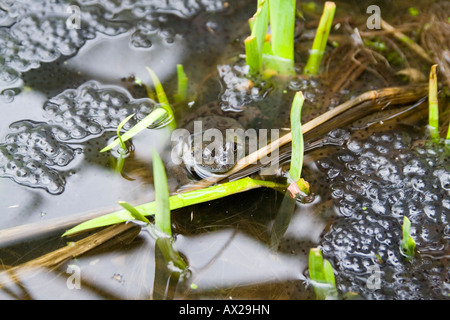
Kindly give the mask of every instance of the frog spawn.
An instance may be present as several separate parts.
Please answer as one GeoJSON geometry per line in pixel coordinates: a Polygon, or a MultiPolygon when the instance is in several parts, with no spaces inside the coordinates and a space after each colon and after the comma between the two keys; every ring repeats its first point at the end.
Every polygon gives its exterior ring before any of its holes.
{"type": "Polygon", "coordinates": [[[75,54],[87,41],[96,37],[99,33],[111,36],[132,32],[130,43],[136,48],[149,48],[152,44],[152,38],[156,36],[161,38],[168,44],[175,42],[176,30],[166,27],[166,21],[172,16],[186,18],[202,11],[217,11],[223,8],[222,1],[191,0],[179,1],[138,0],[114,1],[82,0],[78,2],[80,10],[75,13],[80,23],[79,27],[70,25],[73,12],[67,2],[62,0],[51,1],[41,0],[23,0],[17,1],[5,0],[0,7],[0,78],[0,89],[4,91],[19,80],[23,72],[38,68],[43,63],[53,62],[62,57],[68,57],[75,54]]]}
{"type": "MultiPolygon", "coordinates": [[[[23,120],[14,123],[10,125],[11,132],[5,138],[5,143],[0,145],[0,177],[10,178],[18,183],[29,187],[46,189],[50,194],[58,194],[64,191],[65,181],[65,174],[60,170],[74,160],[88,144],[89,140],[97,138],[106,131],[115,131],[119,123],[129,115],[135,113],[135,115],[123,128],[128,129],[142,119],[156,107],[156,103],[149,98],[137,99],[132,98],[128,92],[121,88],[112,86],[104,86],[93,80],[82,85],[77,89],[68,89],[57,96],[47,101],[44,105],[45,116],[49,119],[48,123],[23,120]]],[[[105,147],[102,145],[95,148],[105,147]]]]}
{"type": "Polygon", "coordinates": [[[336,272],[336,281],[341,292],[355,292],[366,298],[385,299],[442,299],[450,293],[448,283],[450,275],[445,265],[445,257],[448,253],[450,211],[449,206],[449,164],[444,151],[436,146],[431,146],[411,148],[409,135],[389,132],[376,134],[365,140],[350,139],[345,147],[334,155],[318,161],[318,166],[326,175],[331,185],[331,193],[338,215],[336,222],[332,224],[330,230],[324,234],[321,246],[325,258],[330,260],[336,272]],[[412,235],[416,242],[418,251],[410,262],[403,255],[399,246],[402,236],[402,216],[407,216],[412,224],[412,235]]]}

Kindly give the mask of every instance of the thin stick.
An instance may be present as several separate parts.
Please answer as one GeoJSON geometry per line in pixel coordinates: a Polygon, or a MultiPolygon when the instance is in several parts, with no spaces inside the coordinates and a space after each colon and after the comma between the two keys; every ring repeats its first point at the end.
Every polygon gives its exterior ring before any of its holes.
{"type": "MultiPolygon", "coordinates": [[[[87,252],[92,250],[97,247],[125,232],[137,227],[136,224],[130,223],[124,223],[111,226],[95,233],[95,234],[86,237],[76,242],[29,261],[17,266],[6,269],[4,273],[0,273],[0,275],[7,275],[7,279],[14,280],[16,274],[22,270],[33,268],[53,268],[57,267],[66,261],[72,258],[78,257],[87,252]]],[[[0,282],[0,288],[1,288],[8,283],[0,282]]],[[[138,234],[133,232],[132,237],[138,234]]]]}

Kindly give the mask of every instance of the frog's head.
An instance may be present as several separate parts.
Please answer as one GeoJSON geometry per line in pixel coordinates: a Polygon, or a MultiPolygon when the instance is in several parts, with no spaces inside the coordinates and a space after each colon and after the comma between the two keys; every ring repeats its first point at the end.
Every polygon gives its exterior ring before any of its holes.
{"type": "MultiPolygon", "coordinates": [[[[189,170],[193,170],[202,178],[210,177],[212,175],[223,174],[230,170],[235,164],[239,160],[245,155],[243,140],[235,136],[231,137],[226,137],[225,140],[221,139],[214,139],[214,141],[202,141],[199,143],[200,140],[196,141],[194,133],[189,138],[185,147],[182,158],[184,163],[189,170]]],[[[223,133],[218,131],[216,134],[223,133]]]]}

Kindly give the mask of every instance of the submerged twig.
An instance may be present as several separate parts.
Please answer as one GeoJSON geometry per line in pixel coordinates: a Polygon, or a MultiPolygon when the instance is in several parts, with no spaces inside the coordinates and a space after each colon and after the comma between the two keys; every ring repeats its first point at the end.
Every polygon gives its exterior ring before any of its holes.
{"type": "MultiPolygon", "coordinates": [[[[14,280],[16,274],[22,270],[28,270],[31,268],[55,268],[70,259],[78,257],[94,249],[112,239],[122,241],[126,238],[133,238],[139,233],[134,231],[130,232],[134,228],[138,228],[136,224],[130,223],[124,223],[111,226],[95,233],[69,245],[63,247],[54,251],[14,267],[8,268],[2,272],[6,273],[6,279],[14,280]],[[122,235],[121,237],[117,238],[118,235],[122,235]],[[123,235],[126,231],[127,233],[123,235]]],[[[0,288],[9,283],[0,282],[0,288]]]]}

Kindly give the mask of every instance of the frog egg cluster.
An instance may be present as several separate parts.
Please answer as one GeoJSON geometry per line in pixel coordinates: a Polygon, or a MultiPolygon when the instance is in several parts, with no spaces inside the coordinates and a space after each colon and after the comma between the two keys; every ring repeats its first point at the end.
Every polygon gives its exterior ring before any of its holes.
{"type": "Polygon", "coordinates": [[[68,5],[61,1],[51,2],[50,1],[17,1],[11,2],[7,13],[3,12],[4,18],[3,23],[9,28],[1,28],[0,34],[0,84],[5,85],[12,83],[18,79],[22,73],[39,67],[41,63],[47,63],[55,61],[61,56],[69,56],[74,54],[84,45],[87,40],[94,38],[97,31],[112,35],[125,32],[127,30],[124,26],[106,22],[94,8],[83,8],[83,13],[80,18],[82,24],[80,28],[69,28],[66,24],[70,14],[66,12],[68,5]]]}
{"type": "MultiPolygon", "coordinates": [[[[65,183],[64,175],[60,170],[71,162],[77,155],[81,153],[81,149],[72,147],[71,145],[81,146],[88,145],[89,140],[97,138],[106,131],[114,131],[122,120],[132,113],[136,115],[125,124],[124,129],[127,130],[150,113],[156,107],[156,103],[148,98],[138,99],[133,99],[127,91],[121,88],[112,86],[104,86],[94,81],[90,81],[75,89],[69,89],[44,103],[44,112],[49,119],[49,123],[35,122],[28,120],[23,120],[10,125],[10,132],[5,138],[5,143],[0,145],[0,176],[10,178],[20,184],[31,187],[46,189],[49,193],[56,194],[63,192],[65,183]]],[[[100,150],[104,145],[95,147],[100,150]]]]}
{"type": "Polygon", "coordinates": [[[62,140],[79,140],[92,135],[97,135],[108,129],[116,129],[119,124],[127,117],[132,114],[136,114],[123,127],[126,131],[150,113],[156,106],[155,102],[147,98],[137,99],[132,98],[128,91],[116,86],[104,86],[95,81],[90,81],[85,83],[76,89],[68,89],[55,97],[48,100],[44,105],[45,116],[49,119],[49,123],[56,124],[65,129],[68,135],[62,140]]]}
{"type": "Polygon", "coordinates": [[[183,18],[188,18],[201,11],[214,12],[223,9],[223,0],[180,0],[176,1],[156,0],[104,0],[100,1],[92,0],[79,0],[80,5],[89,5],[96,4],[106,10],[110,17],[125,11],[126,10],[130,10],[132,14],[141,17],[150,12],[164,13],[168,13],[179,16],[183,18]]]}
{"type": "Polygon", "coordinates": [[[445,256],[450,236],[449,228],[450,210],[449,194],[450,190],[449,166],[444,151],[435,146],[418,147],[412,148],[411,136],[398,133],[389,132],[376,134],[364,140],[350,139],[342,150],[331,156],[318,161],[318,166],[326,175],[331,185],[331,193],[338,215],[337,220],[323,238],[321,246],[325,258],[329,259],[336,271],[336,281],[343,292],[353,291],[367,298],[392,299],[443,298],[450,293],[448,285],[449,275],[448,270],[439,255],[445,256]],[[403,216],[408,216],[412,225],[412,235],[419,251],[409,263],[403,255],[399,245],[402,238],[402,226],[403,216]],[[373,286],[374,279],[380,281],[378,286],[373,286]]]}
{"type": "Polygon", "coordinates": [[[65,181],[62,173],[55,169],[55,167],[63,167],[75,158],[76,150],[58,140],[57,136],[64,134],[64,130],[60,128],[51,126],[45,123],[41,123],[24,120],[12,124],[10,128],[12,132],[7,135],[5,139],[5,143],[0,145],[0,176],[10,178],[18,183],[29,187],[46,189],[50,194],[57,194],[63,191],[65,181]]]}
{"type": "Polygon", "coordinates": [[[253,102],[261,100],[266,93],[267,89],[264,85],[260,86],[253,85],[247,77],[246,66],[234,65],[220,65],[218,68],[219,75],[223,83],[223,92],[220,97],[221,101],[221,108],[225,111],[242,111],[244,106],[253,102]]]}
{"type": "Polygon", "coordinates": [[[55,61],[61,56],[70,56],[76,53],[88,40],[96,37],[97,32],[111,36],[125,33],[132,29],[131,44],[136,48],[149,48],[152,44],[152,37],[156,35],[163,39],[168,44],[175,42],[176,31],[168,27],[164,27],[169,15],[184,18],[189,17],[201,11],[216,11],[223,8],[222,1],[193,0],[177,1],[139,0],[118,1],[114,0],[101,1],[93,0],[82,0],[78,1],[80,28],[72,28],[67,25],[73,12],[68,11],[70,4],[63,0],[48,1],[44,0],[21,0],[17,1],[5,0],[4,9],[0,9],[0,27],[6,27],[0,29],[0,85],[9,85],[20,78],[21,73],[39,67],[41,63],[47,63],[55,61]]]}

